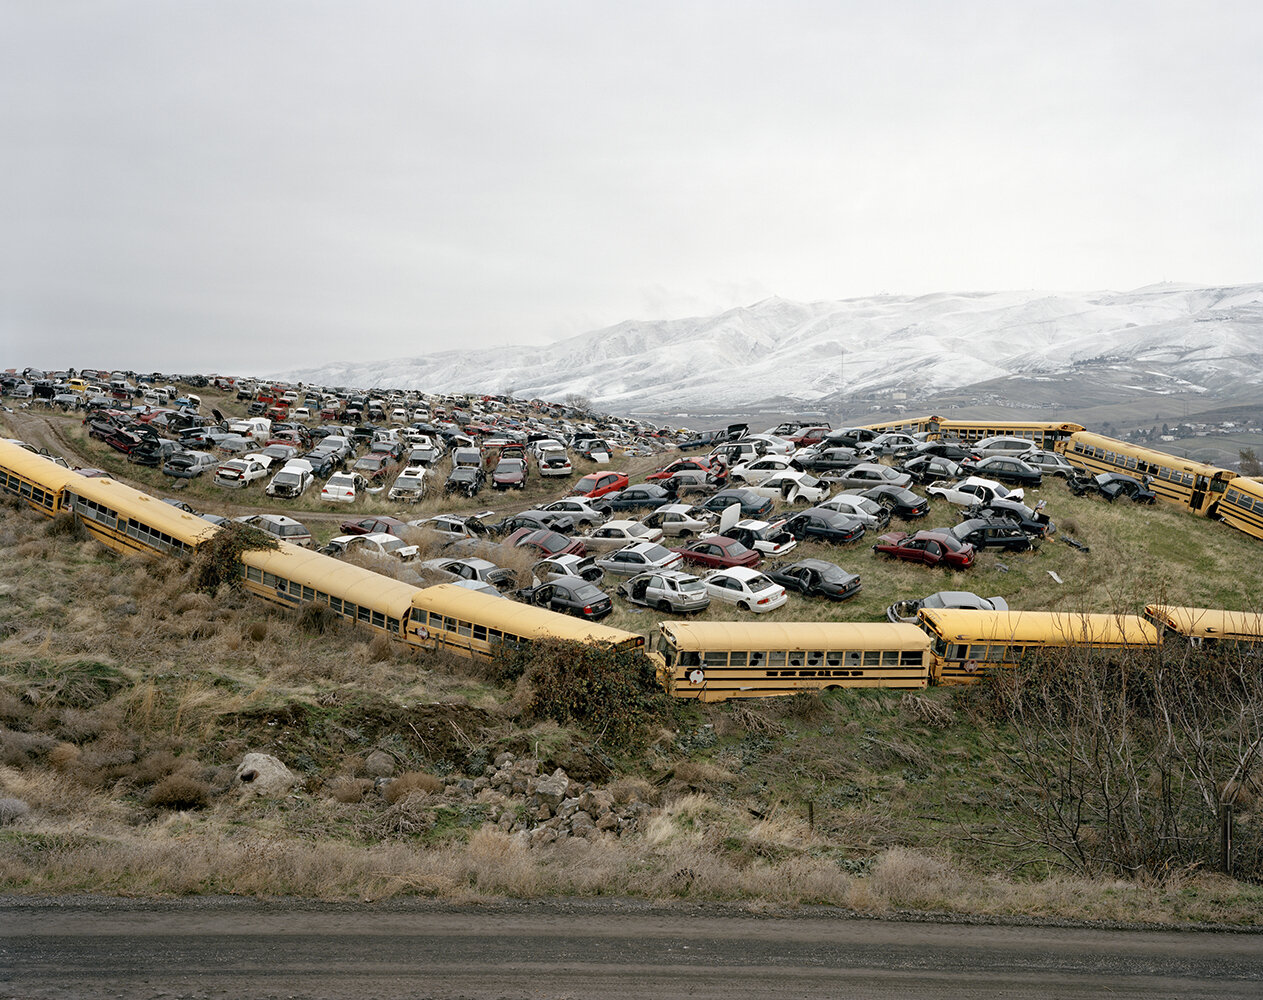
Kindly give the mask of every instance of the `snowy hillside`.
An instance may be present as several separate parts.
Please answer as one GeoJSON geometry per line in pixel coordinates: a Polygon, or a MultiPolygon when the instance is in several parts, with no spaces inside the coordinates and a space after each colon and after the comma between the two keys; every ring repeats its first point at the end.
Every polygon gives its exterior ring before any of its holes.
{"type": "Polygon", "coordinates": [[[843,393],[850,398],[899,389],[917,398],[1013,375],[1050,376],[1096,361],[1185,383],[1208,392],[1263,382],[1263,284],[1225,287],[1162,284],[1127,292],[1061,293],[1023,292],[936,294],[917,297],[886,296],[804,304],[774,298],[709,317],[624,323],[511,355],[505,350],[453,351],[380,362],[335,364],[282,374],[287,378],[332,385],[391,386],[438,391],[510,392],[517,396],[562,399],[573,392],[610,411],[739,406],[775,399],[823,408],[843,393]]]}

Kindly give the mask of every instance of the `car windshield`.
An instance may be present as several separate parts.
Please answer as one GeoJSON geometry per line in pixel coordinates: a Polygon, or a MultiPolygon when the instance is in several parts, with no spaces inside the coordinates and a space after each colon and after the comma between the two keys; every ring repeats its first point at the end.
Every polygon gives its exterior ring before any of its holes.
{"type": "Polygon", "coordinates": [[[419,477],[405,476],[400,476],[396,482],[396,486],[404,488],[417,488],[421,485],[422,481],[419,477]]]}
{"type": "Polygon", "coordinates": [[[286,485],[295,485],[301,482],[301,477],[295,473],[290,473],[282,472],[277,474],[274,481],[279,484],[286,485]]]}
{"type": "Polygon", "coordinates": [[[659,545],[652,545],[646,547],[642,550],[642,554],[651,561],[656,562],[669,558],[673,554],[666,548],[659,545]]]}
{"type": "Polygon", "coordinates": [[[407,545],[404,540],[392,537],[389,541],[380,539],[379,543],[382,549],[387,552],[392,552],[407,545]]]}
{"type": "Polygon", "coordinates": [[[297,523],[293,524],[282,524],[275,526],[274,531],[275,533],[284,537],[288,537],[308,534],[307,530],[300,524],[297,523]]]}
{"type": "Polygon", "coordinates": [[[328,481],[326,485],[333,488],[349,488],[353,486],[353,478],[348,475],[333,475],[328,481]]]}

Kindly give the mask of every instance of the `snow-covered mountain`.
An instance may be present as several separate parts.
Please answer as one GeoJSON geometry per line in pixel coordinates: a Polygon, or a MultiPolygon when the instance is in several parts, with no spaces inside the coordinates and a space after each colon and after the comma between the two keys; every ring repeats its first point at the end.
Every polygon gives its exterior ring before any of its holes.
{"type": "Polygon", "coordinates": [[[832,302],[799,303],[773,298],[708,317],[652,321],[628,321],[538,348],[450,351],[389,361],[333,364],[283,374],[286,378],[321,384],[413,388],[431,391],[476,391],[560,400],[573,393],[610,412],[741,407],[767,402],[823,409],[840,398],[875,397],[896,389],[916,399],[999,379],[1042,380],[1087,368],[1106,369],[1123,383],[1147,380],[1213,395],[1263,384],[1263,284],[1222,287],[1165,284],[1124,292],[1058,293],[1039,292],[943,293],[912,297],[886,295],[832,302]]]}

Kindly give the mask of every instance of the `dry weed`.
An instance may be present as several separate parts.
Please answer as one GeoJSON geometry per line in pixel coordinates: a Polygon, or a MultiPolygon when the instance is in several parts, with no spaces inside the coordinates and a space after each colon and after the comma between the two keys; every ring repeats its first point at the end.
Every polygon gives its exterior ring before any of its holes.
{"type": "Polygon", "coordinates": [[[146,798],[146,803],[152,807],[179,810],[184,810],[204,808],[209,803],[209,785],[187,773],[182,772],[170,775],[156,784],[146,798]]]}
{"type": "Polygon", "coordinates": [[[413,771],[404,773],[385,786],[383,796],[387,803],[392,805],[415,793],[428,794],[442,792],[445,783],[435,775],[424,772],[413,771]]]}

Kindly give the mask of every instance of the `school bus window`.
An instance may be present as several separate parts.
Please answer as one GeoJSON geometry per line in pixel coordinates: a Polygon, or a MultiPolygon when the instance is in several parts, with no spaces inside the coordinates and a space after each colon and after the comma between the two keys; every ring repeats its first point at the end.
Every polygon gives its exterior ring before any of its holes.
{"type": "Polygon", "coordinates": [[[482,625],[475,624],[473,628],[473,638],[476,640],[485,642],[487,639],[487,628],[482,625]]]}
{"type": "Polygon", "coordinates": [[[472,623],[465,621],[459,621],[457,630],[459,635],[469,637],[472,635],[472,623]]]}
{"type": "Polygon", "coordinates": [[[372,624],[380,628],[386,626],[386,617],[382,612],[372,611],[372,624]]]}
{"type": "Polygon", "coordinates": [[[843,661],[843,653],[840,651],[830,651],[826,653],[826,663],[830,666],[839,666],[843,661]]]}
{"type": "Polygon", "coordinates": [[[810,651],[807,655],[807,662],[808,666],[819,666],[823,661],[823,654],[819,651],[810,651]]]}
{"type": "Polygon", "coordinates": [[[889,650],[882,652],[882,665],[888,667],[898,666],[900,660],[900,652],[889,650]]]}
{"type": "Polygon", "coordinates": [[[744,652],[737,652],[735,651],[730,653],[729,661],[729,665],[734,667],[741,666],[745,666],[747,663],[747,654],[744,652]]]}
{"type": "Polygon", "coordinates": [[[318,593],[312,588],[304,586],[302,589],[302,598],[306,601],[314,601],[318,593]]]}
{"type": "Polygon", "coordinates": [[[488,629],[488,637],[490,641],[500,641],[502,637],[501,631],[497,629],[488,629]]]}
{"type": "Polygon", "coordinates": [[[767,661],[769,666],[784,666],[786,663],[787,655],[785,651],[772,651],[767,654],[767,661]]]}
{"type": "Polygon", "coordinates": [[[865,666],[878,666],[881,662],[881,655],[880,651],[865,651],[863,661],[865,666]]]}
{"type": "Polygon", "coordinates": [[[905,665],[921,665],[923,662],[923,653],[920,651],[903,651],[900,655],[900,662],[905,665]]]}
{"type": "Polygon", "coordinates": [[[246,567],[246,576],[248,580],[255,582],[262,582],[262,572],[256,567],[250,567],[246,567]]]}
{"type": "Polygon", "coordinates": [[[969,658],[967,655],[967,647],[962,644],[953,644],[948,647],[947,658],[954,660],[963,660],[969,658]]]}
{"type": "Polygon", "coordinates": [[[325,604],[330,604],[330,596],[326,593],[317,590],[315,600],[320,603],[325,604]]]}
{"type": "Polygon", "coordinates": [[[851,667],[857,667],[861,666],[861,655],[859,651],[846,651],[844,658],[844,665],[851,667]]]}
{"type": "Polygon", "coordinates": [[[703,659],[704,663],[708,666],[726,666],[728,661],[728,654],[725,652],[705,652],[703,659]]]}

